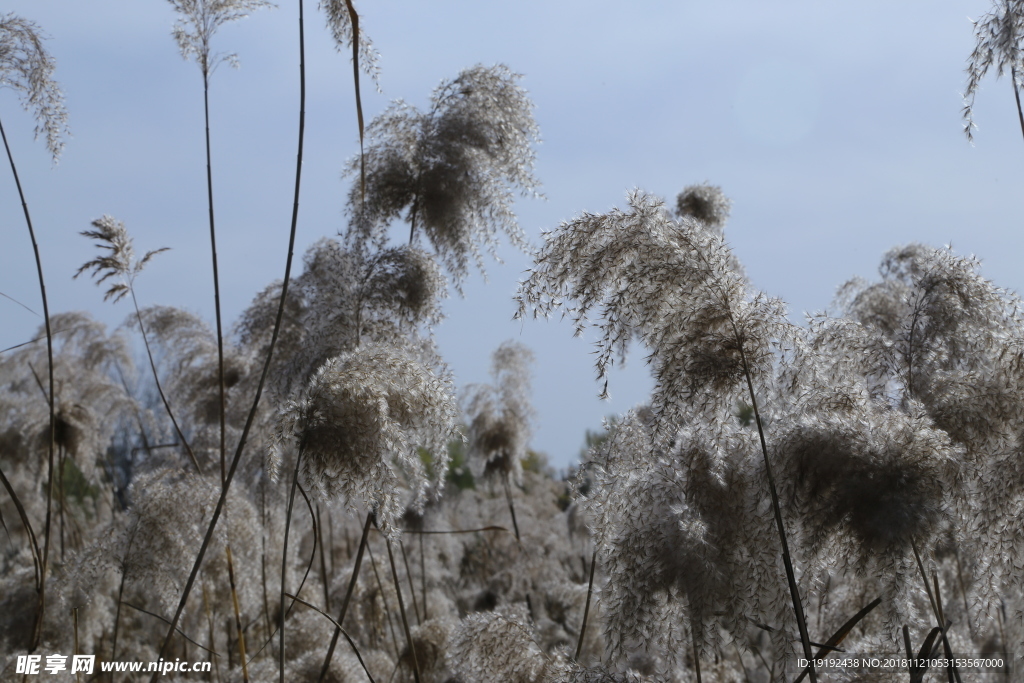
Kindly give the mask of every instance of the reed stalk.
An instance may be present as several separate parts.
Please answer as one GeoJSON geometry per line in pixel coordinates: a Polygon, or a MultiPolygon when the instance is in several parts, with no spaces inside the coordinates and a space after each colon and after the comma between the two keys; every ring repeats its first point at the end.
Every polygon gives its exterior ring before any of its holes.
{"type": "MultiPolygon", "coordinates": [[[[183,611],[219,519],[232,481],[246,444],[249,432],[254,421],[280,332],[290,281],[297,227],[305,124],[305,65],[303,0],[298,0],[299,18],[300,92],[298,146],[296,165],[294,198],[286,264],[281,294],[271,340],[254,399],[223,485],[221,494],[194,564],[187,581],[169,629],[160,647],[159,656],[164,654],[183,611]]],[[[155,671],[149,683],[157,683],[155,671]]]]}
{"type": "Polygon", "coordinates": [[[54,379],[53,339],[45,281],[39,249],[27,202],[3,125],[0,119],[0,137],[3,141],[21,203],[33,250],[42,301],[44,322],[46,332],[48,371],[48,390],[49,430],[46,491],[47,495],[42,558],[39,581],[37,585],[38,599],[38,607],[31,642],[30,651],[34,651],[38,646],[42,633],[42,627],[46,601],[45,587],[48,564],[51,529],[52,487],[54,463],[55,437],[55,404],[54,379]]]}
{"type": "Polygon", "coordinates": [[[398,603],[403,626],[411,658],[414,676],[416,683],[421,683],[421,674],[415,648],[410,629],[402,594],[390,540],[385,538],[394,586],[395,586],[398,603]]]}
{"type": "Polygon", "coordinates": [[[341,630],[358,577],[364,552],[367,547],[367,541],[374,514],[370,512],[366,517],[352,573],[337,621],[337,626],[331,640],[321,671],[319,678],[320,683],[325,680],[341,630]]]}

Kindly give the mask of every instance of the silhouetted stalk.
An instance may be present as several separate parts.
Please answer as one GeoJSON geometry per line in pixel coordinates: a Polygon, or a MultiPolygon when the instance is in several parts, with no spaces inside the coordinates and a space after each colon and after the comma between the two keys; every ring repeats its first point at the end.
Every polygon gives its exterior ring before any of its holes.
{"type": "MultiPolygon", "coordinates": [[[[952,658],[952,651],[947,638],[946,633],[947,625],[944,619],[937,591],[938,587],[937,580],[935,586],[936,592],[933,593],[915,541],[911,542],[912,547],[925,589],[940,631],[946,658],[952,658]]],[[[960,677],[956,667],[950,667],[949,671],[951,679],[955,678],[958,683],[960,683],[960,677]]]]}
{"type": "Polygon", "coordinates": [[[226,409],[224,375],[224,363],[222,323],[217,252],[215,230],[211,151],[208,95],[209,87],[209,69],[204,62],[203,71],[204,107],[206,159],[208,206],[215,305],[215,311],[217,334],[219,399],[220,455],[220,464],[221,482],[223,487],[226,477],[226,430],[225,419],[226,409]]]}
{"type": "Polygon", "coordinates": [[[63,446],[58,449],[58,481],[57,481],[59,496],[59,530],[60,552],[61,563],[65,562],[65,506],[64,483],[64,476],[65,458],[63,446]]]}
{"type": "Polygon", "coordinates": [[[128,280],[128,285],[134,308],[150,366],[158,393],[168,415],[171,420],[179,440],[184,446],[197,471],[201,474],[203,473],[195,455],[178,424],[161,385],[149,342],[132,282],[128,280]]]}
{"type": "Polygon", "coordinates": [[[972,642],[975,638],[975,634],[971,618],[969,605],[967,597],[967,592],[964,580],[959,552],[955,547],[954,553],[957,569],[958,582],[965,608],[965,614],[972,642]]]}
{"type": "Polygon", "coordinates": [[[424,544],[424,535],[420,534],[419,537],[419,545],[421,564],[421,589],[423,613],[423,620],[425,621],[429,620],[427,604],[427,597],[426,578],[424,544]]]}
{"type": "Polygon", "coordinates": [[[356,107],[359,131],[360,153],[360,177],[361,201],[365,200],[365,156],[363,151],[364,145],[364,120],[361,99],[359,68],[359,18],[351,0],[345,0],[352,28],[352,59],[356,107]]]}
{"type": "Polygon", "coordinates": [[[589,573],[588,590],[581,627],[575,654],[573,659],[578,662],[582,651],[588,619],[593,587],[597,551],[595,547],[592,556],[589,573]]]}
{"type": "MultiPolygon", "coordinates": [[[[169,629],[161,645],[158,656],[163,657],[187,601],[223,508],[231,482],[241,458],[259,403],[271,363],[282,323],[285,304],[289,287],[291,268],[293,262],[299,203],[305,119],[305,80],[303,0],[298,0],[299,14],[300,93],[299,125],[294,197],[287,257],[281,296],[269,347],[255,396],[222,488],[221,494],[194,564],[187,581],[169,629]]],[[[153,673],[150,683],[156,683],[157,672],[153,673]]]]}
{"type": "Polygon", "coordinates": [[[336,627],[346,638],[364,671],[371,683],[375,683],[374,678],[366,666],[355,643],[346,631],[342,628],[340,624],[327,614],[312,604],[296,596],[288,594],[288,597],[297,602],[315,611],[333,623],[336,627]]]}
{"type": "MultiPolygon", "coordinates": [[[[278,627],[279,647],[279,683],[284,683],[285,677],[285,621],[287,614],[284,607],[285,601],[287,570],[287,556],[291,518],[298,482],[299,469],[304,448],[300,445],[291,484],[286,515],[282,554],[281,585],[279,609],[280,615],[278,627]]],[[[296,593],[301,592],[301,588],[296,593]]]]}
{"type": "Polygon", "coordinates": [[[691,640],[693,655],[694,665],[697,683],[702,683],[702,678],[700,664],[699,644],[696,630],[695,630],[691,624],[691,640]]]}
{"type": "Polygon", "coordinates": [[[33,250],[42,301],[46,334],[48,367],[48,382],[49,434],[46,490],[47,494],[46,512],[44,526],[44,538],[40,579],[37,586],[38,598],[38,608],[29,651],[34,651],[40,643],[45,606],[45,587],[49,553],[55,440],[55,403],[54,380],[53,339],[44,277],[39,249],[27,203],[9,144],[1,120],[0,122],[0,137],[3,141],[21,203],[33,250]]]}
{"type": "Polygon", "coordinates": [[[392,638],[393,647],[395,648],[396,668],[400,663],[400,648],[390,612],[389,606],[386,599],[384,589],[372,551],[372,548],[368,544],[367,549],[371,561],[371,565],[375,578],[392,638]]]}
{"type": "Polygon", "coordinates": [[[732,318],[730,310],[730,319],[738,344],[743,371],[756,423],[768,481],[773,511],[781,542],[783,558],[788,583],[805,657],[810,662],[808,667],[811,683],[818,683],[811,650],[811,644],[790,554],[787,537],[781,513],[777,489],[769,457],[761,418],[741,337],[732,318]]]}
{"type": "MultiPolygon", "coordinates": [[[[127,568],[125,564],[132,545],[134,540],[135,531],[133,530],[129,538],[128,546],[121,567],[121,578],[119,584],[118,594],[112,640],[110,660],[117,661],[116,656],[116,649],[118,637],[121,609],[123,598],[123,592],[126,580],[127,568]]],[[[114,671],[111,669],[110,680],[113,683],[114,677],[114,671]]]]}
{"type": "Polygon", "coordinates": [[[1016,73],[1016,67],[1011,65],[1011,74],[1017,110],[1022,133],[1024,136],[1024,111],[1022,111],[1019,89],[1016,73]]]}
{"type": "Polygon", "coordinates": [[[367,547],[367,541],[374,514],[370,511],[366,518],[352,573],[337,621],[338,626],[333,635],[321,671],[319,679],[321,683],[325,680],[341,630],[358,577],[364,552],[367,547]]]}
{"type": "Polygon", "coordinates": [[[229,579],[236,629],[238,636],[238,646],[243,677],[243,682],[248,683],[249,677],[246,656],[245,638],[240,615],[240,610],[236,587],[233,565],[233,559],[230,544],[225,547],[229,579]]]}
{"type": "Polygon", "coordinates": [[[221,680],[219,662],[219,658],[212,651],[215,644],[215,635],[213,617],[210,607],[210,603],[207,589],[204,581],[202,584],[202,597],[204,610],[207,618],[208,628],[208,637],[211,650],[209,658],[212,664],[218,682],[221,680]]]}
{"type": "Polygon", "coordinates": [[[37,539],[26,512],[21,502],[13,488],[1,469],[0,470],[0,480],[14,504],[20,519],[28,535],[30,542],[30,550],[32,555],[34,567],[34,572],[37,592],[39,592],[42,578],[41,569],[41,557],[37,539]]]}
{"type": "Polygon", "coordinates": [[[385,539],[388,554],[402,622],[413,666],[413,672],[416,683],[421,683],[421,676],[417,657],[401,592],[400,584],[394,559],[390,539],[385,539]]]}
{"type": "Polygon", "coordinates": [[[407,578],[410,588],[410,600],[413,606],[416,616],[418,625],[423,623],[419,613],[419,609],[416,602],[415,593],[415,588],[407,555],[403,542],[399,538],[399,544],[403,559],[403,561],[407,574],[407,578]]]}
{"type": "Polygon", "coordinates": [[[514,506],[507,474],[503,474],[502,477],[503,485],[514,528],[515,535],[517,540],[521,546],[521,540],[515,512],[514,506]]]}
{"type": "Polygon", "coordinates": [[[323,538],[323,526],[319,503],[316,509],[318,542],[320,549],[320,560],[322,580],[324,595],[324,607],[326,611],[330,611],[330,601],[328,577],[325,556],[326,556],[323,538]]]}
{"type": "MultiPolygon", "coordinates": [[[[881,598],[876,598],[846,622],[823,644],[819,645],[819,649],[815,656],[815,659],[820,659],[837,650],[839,645],[860,621],[864,618],[881,603],[881,598]]],[[[800,683],[810,670],[808,665],[795,680],[793,683],[800,683]]]]}
{"type": "Polygon", "coordinates": [[[264,617],[266,633],[268,640],[272,629],[270,621],[269,605],[267,585],[266,560],[266,539],[267,531],[266,508],[266,480],[261,485],[261,524],[262,528],[261,539],[262,550],[261,555],[261,573],[264,617]]]}

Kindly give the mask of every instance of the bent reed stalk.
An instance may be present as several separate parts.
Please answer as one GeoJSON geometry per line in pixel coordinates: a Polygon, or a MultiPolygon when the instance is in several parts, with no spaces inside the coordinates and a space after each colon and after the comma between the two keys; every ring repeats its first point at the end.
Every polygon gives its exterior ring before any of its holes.
{"type": "MultiPolygon", "coordinates": [[[[281,293],[270,343],[253,402],[233,457],[216,507],[171,623],[172,627],[167,632],[159,650],[159,656],[164,657],[178,621],[181,616],[223,508],[229,488],[235,474],[256,414],[272,361],[274,351],[281,329],[291,275],[297,227],[305,124],[305,102],[306,92],[305,69],[305,50],[303,0],[298,0],[300,77],[298,149],[296,163],[294,198],[285,270],[281,293]]],[[[149,683],[156,683],[156,672],[149,683]]]]}
{"type": "Polygon", "coordinates": [[[47,498],[42,559],[38,588],[38,610],[33,630],[32,651],[38,646],[42,633],[42,627],[46,604],[45,591],[46,576],[48,564],[51,530],[52,485],[53,481],[56,418],[55,411],[53,340],[47,296],[41,258],[29,209],[3,125],[0,120],[0,132],[15,182],[32,245],[42,302],[47,346],[48,372],[48,383],[49,435],[46,490],[47,498]]]}

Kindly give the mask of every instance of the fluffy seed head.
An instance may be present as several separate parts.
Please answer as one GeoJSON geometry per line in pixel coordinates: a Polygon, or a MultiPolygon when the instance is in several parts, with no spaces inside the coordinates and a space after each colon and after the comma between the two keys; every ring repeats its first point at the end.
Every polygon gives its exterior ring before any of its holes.
{"type": "Polygon", "coordinates": [[[80,234],[97,241],[97,247],[108,252],[82,265],[76,272],[75,277],[90,269],[98,285],[111,278],[120,278],[110,286],[104,296],[104,300],[111,299],[116,302],[130,293],[133,280],[153,256],[169,249],[163,248],[147,252],[141,259],[135,259],[133,242],[123,222],[119,221],[107,214],[91,223],[95,230],[81,232],[80,234]]]}
{"type": "Polygon", "coordinates": [[[681,218],[690,217],[704,222],[708,227],[721,230],[728,219],[732,203],[719,186],[704,184],[687,186],[677,197],[677,215],[681,218]]]}
{"type": "Polygon", "coordinates": [[[968,77],[967,86],[963,97],[964,103],[962,114],[964,121],[964,131],[969,141],[973,140],[973,130],[977,127],[973,120],[974,101],[981,81],[991,67],[995,67],[997,75],[1001,76],[1005,71],[1009,71],[1014,79],[1020,79],[1024,42],[1024,3],[1020,0],[995,0],[992,10],[974,23],[975,46],[969,58],[966,70],[968,77]]]}
{"type": "Polygon", "coordinates": [[[399,100],[367,127],[368,144],[361,161],[358,157],[349,164],[349,173],[356,174],[365,163],[365,195],[360,183],[353,186],[349,200],[354,232],[362,239],[386,239],[387,225],[405,211],[413,239],[423,233],[458,284],[467,275],[470,258],[482,267],[481,247],[494,254],[498,232],[504,232],[517,247],[526,243],[512,211],[514,187],[531,194],[539,184],[533,174],[534,154],[530,146],[538,140],[538,129],[532,115],[532,103],[518,83],[519,76],[502,65],[491,67],[477,66],[463,71],[456,79],[442,83],[432,96],[430,111],[423,113],[399,100]]]}
{"type": "MultiPolygon", "coordinates": [[[[362,505],[376,510],[381,527],[391,534],[407,503],[421,510],[431,487],[438,494],[447,465],[447,441],[455,434],[456,406],[450,382],[396,349],[380,345],[365,345],[327,361],[314,375],[303,398],[289,407],[281,422],[277,442],[279,447],[287,434],[293,436],[300,446],[300,476],[308,487],[323,499],[343,497],[351,507],[362,505]],[[437,481],[429,481],[420,453],[421,447],[432,454],[437,481]],[[402,501],[400,489],[408,489],[411,500],[402,501]]],[[[270,470],[278,470],[282,452],[276,446],[270,457],[270,470]]]]}
{"type": "Polygon", "coordinates": [[[469,418],[469,450],[475,477],[495,472],[518,479],[522,471],[521,461],[525,456],[530,433],[530,421],[533,411],[530,401],[530,375],[528,367],[534,355],[522,344],[510,341],[502,344],[495,352],[492,359],[492,375],[495,384],[470,387],[466,413],[469,418]]]}
{"type": "Polygon", "coordinates": [[[628,195],[629,211],[615,209],[604,215],[585,214],[546,234],[546,244],[535,257],[535,266],[518,292],[519,317],[531,308],[534,315],[548,316],[560,307],[574,317],[578,334],[583,332],[595,307],[600,311],[597,371],[602,379],[616,356],[623,362],[629,342],[637,337],[648,347],[657,385],[652,405],[659,414],[677,414],[687,406],[718,407],[724,401],[735,401],[734,392],[742,388],[745,369],[755,381],[768,375],[773,362],[772,343],[787,332],[782,302],[752,291],[721,235],[691,217],[673,221],[660,199],[637,190],[628,195]]]}
{"type": "Polygon", "coordinates": [[[32,113],[36,122],[35,134],[45,136],[47,147],[55,163],[63,148],[63,136],[67,134],[67,113],[65,109],[63,93],[53,77],[55,62],[43,45],[41,31],[36,24],[10,13],[0,17],[0,87],[8,87],[18,92],[24,108],[32,113]]]}
{"type": "Polygon", "coordinates": [[[179,17],[173,28],[172,34],[185,60],[195,59],[205,77],[211,74],[220,63],[226,61],[237,67],[237,56],[233,54],[211,54],[211,38],[222,25],[247,17],[249,13],[274,5],[266,0],[168,0],[179,17]]]}

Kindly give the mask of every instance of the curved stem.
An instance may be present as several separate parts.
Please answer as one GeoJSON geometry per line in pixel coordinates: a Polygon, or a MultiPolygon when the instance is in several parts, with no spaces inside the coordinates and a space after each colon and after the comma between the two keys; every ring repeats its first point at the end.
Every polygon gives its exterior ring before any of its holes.
{"type": "Polygon", "coordinates": [[[415,680],[416,683],[421,683],[421,675],[417,656],[408,621],[408,619],[403,599],[390,539],[385,538],[389,559],[401,617],[406,638],[412,662],[412,666],[415,680]]]}
{"type": "Polygon", "coordinates": [[[1011,66],[1011,74],[1013,85],[1015,98],[1022,134],[1024,136],[1024,111],[1022,111],[1019,89],[1015,67],[1011,66]]]}
{"type": "Polygon", "coordinates": [[[209,225],[210,230],[217,338],[218,365],[219,405],[220,448],[220,464],[221,482],[223,487],[226,477],[226,410],[224,372],[223,336],[215,226],[212,174],[209,105],[208,101],[209,75],[204,67],[203,74],[206,162],[209,225]]]}
{"type": "Polygon", "coordinates": [[[202,470],[191,447],[179,426],[162,388],[148,338],[132,283],[129,281],[129,289],[137,319],[156,387],[159,395],[167,413],[171,420],[179,440],[184,446],[197,471],[202,474],[202,470]]]}
{"type": "Polygon", "coordinates": [[[345,597],[344,597],[337,622],[338,626],[336,628],[323,663],[319,679],[319,683],[325,680],[341,630],[348,608],[349,603],[357,581],[364,553],[367,547],[368,536],[373,519],[373,513],[369,512],[366,518],[352,573],[345,597]]]}
{"type": "Polygon", "coordinates": [[[811,644],[791,556],[779,502],[777,488],[767,449],[763,426],[741,337],[733,322],[733,329],[737,338],[743,370],[755,418],[769,486],[773,512],[782,548],[782,555],[788,583],[805,657],[809,662],[809,672],[811,683],[818,683],[811,650],[811,644]]]}
{"type": "MultiPolygon", "coordinates": [[[[300,102],[298,144],[293,207],[285,271],[281,295],[271,340],[255,396],[240,437],[223,485],[221,494],[194,564],[187,581],[169,629],[157,655],[163,657],[169,644],[193,586],[226,500],[228,490],[244,450],[249,432],[254,421],[273,356],[283,319],[284,309],[289,287],[291,268],[293,262],[300,194],[305,118],[305,81],[303,0],[298,0],[299,12],[300,84],[300,102]]],[[[150,683],[156,683],[157,672],[150,679],[150,683]]]]}
{"type": "Polygon", "coordinates": [[[597,551],[595,547],[592,555],[591,564],[589,573],[588,590],[585,606],[577,647],[573,659],[578,662],[582,651],[589,613],[595,572],[597,551]]]}
{"type": "Polygon", "coordinates": [[[4,487],[13,501],[22,523],[28,535],[30,543],[29,545],[33,560],[36,586],[37,592],[41,584],[41,558],[37,539],[25,509],[9,481],[0,468],[0,482],[4,487]]]}
{"type": "Polygon", "coordinates": [[[47,478],[46,489],[47,495],[42,562],[38,590],[38,612],[36,616],[30,650],[35,651],[41,637],[43,618],[45,607],[45,583],[48,561],[50,540],[53,472],[54,466],[55,414],[54,370],[52,332],[44,277],[39,249],[27,203],[9,144],[0,121],[0,137],[3,141],[19,196],[33,249],[42,301],[46,334],[48,366],[48,384],[49,432],[47,478]]]}
{"type": "Polygon", "coordinates": [[[282,554],[281,585],[279,609],[280,616],[278,625],[279,645],[279,677],[280,683],[284,683],[285,677],[285,619],[287,615],[284,607],[286,591],[287,565],[287,556],[291,518],[298,481],[299,470],[304,449],[300,446],[292,479],[286,515],[282,554]]]}

